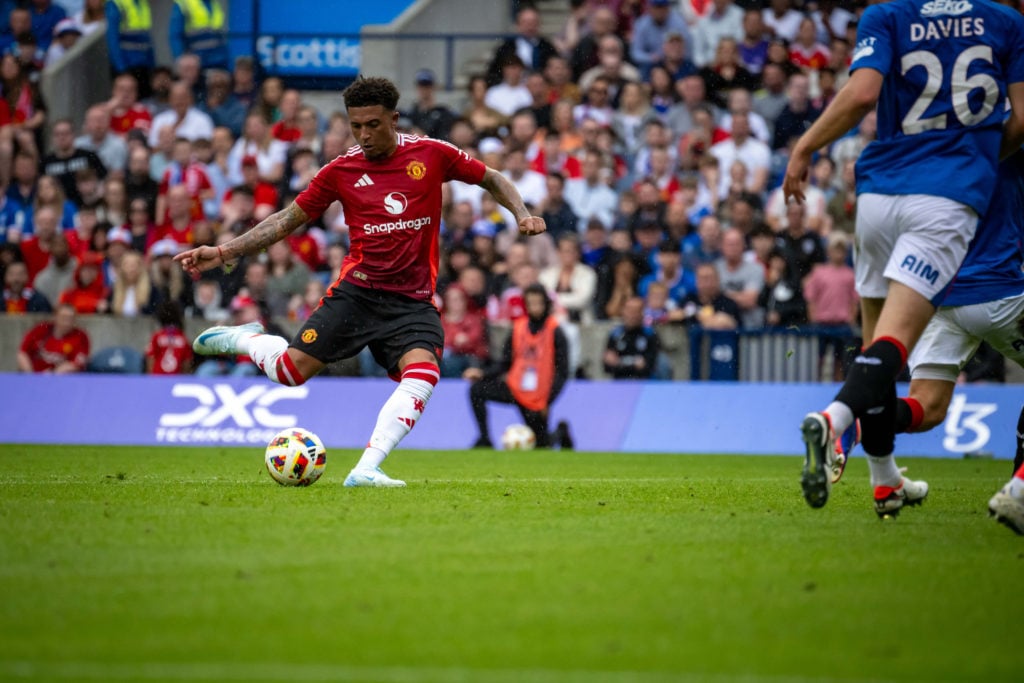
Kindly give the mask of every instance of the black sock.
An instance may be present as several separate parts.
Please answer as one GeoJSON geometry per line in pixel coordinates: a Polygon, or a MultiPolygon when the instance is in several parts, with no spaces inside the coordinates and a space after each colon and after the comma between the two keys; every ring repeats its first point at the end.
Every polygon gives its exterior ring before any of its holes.
{"type": "MultiPolygon", "coordinates": [[[[892,398],[890,394],[895,391],[894,382],[904,365],[906,358],[905,347],[897,340],[886,337],[878,338],[854,360],[843,386],[837,395],[836,400],[848,406],[856,417],[863,418],[869,409],[883,406],[892,398]]],[[[892,427],[894,423],[894,415],[890,413],[888,419],[892,427]]]]}
{"type": "Polygon", "coordinates": [[[917,432],[923,422],[924,414],[923,408],[918,400],[910,396],[897,399],[895,417],[895,433],[917,432]]]}
{"type": "Polygon", "coordinates": [[[897,399],[895,383],[890,383],[890,388],[882,405],[868,410],[865,414],[860,417],[861,429],[861,444],[868,455],[877,457],[890,455],[894,452],[896,428],[896,418],[898,407],[902,402],[897,399]]]}
{"type": "Polygon", "coordinates": [[[1018,420],[1016,432],[1016,451],[1014,463],[1014,474],[1024,465],[1024,406],[1022,406],[1021,412],[1018,420]]]}

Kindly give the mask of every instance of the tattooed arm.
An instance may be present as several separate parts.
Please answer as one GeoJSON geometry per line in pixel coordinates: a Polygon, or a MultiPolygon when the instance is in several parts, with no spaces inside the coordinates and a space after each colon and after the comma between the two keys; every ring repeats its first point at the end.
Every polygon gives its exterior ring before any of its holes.
{"type": "Polygon", "coordinates": [[[181,263],[183,269],[194,277],[198,277],[200,273],[235,260],[244,255],[257,252],[282,239],[307,222],[310,217],[293,201],[288,207],[269,216],[250,230],[220,246],[201,246],[184,252],[175,256],[175,260],[181,263]]]}
{"type": "Polygon", "coordinates": [[[513,215],[518,224],[519,232],[524,235],[534,235],[544,232],[546,228],[543,218],[531,215],[525,206],[518,190],[507,178],[493,168],[488,167],[479,185],[490,193],[499,204],[509,210],[513,215]]]}

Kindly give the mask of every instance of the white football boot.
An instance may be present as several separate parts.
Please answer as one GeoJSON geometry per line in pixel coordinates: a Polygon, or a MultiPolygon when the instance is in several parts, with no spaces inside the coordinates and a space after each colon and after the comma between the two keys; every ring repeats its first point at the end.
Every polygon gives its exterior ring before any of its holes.
{"type": "Polygon", "coordinates": [[[875,510],[880,518],[891,517],[896,517],[904,506],[913,506],[920,505],[928,495],[929,489],[927,482],[919,480],[911,480],[903,476],[897,487],[881,486],[874,487],[874,500],[875,510]]]}
{"type": "Polygon", "coordinates": [[[353,469],[346,478],[343,485],[347,487],[406,487],[406,482],[401,480],[389,478],[379,467],[374,469],[353,469]]]}
{"type": "Polygon", "coordinates": [[[1003,524],[1018,534],[1024,535],[1024,498],[1012,495],[1010,491],[1010,486],[1006,485],[990,499],[988,504],[990,515],[1003,524]]]}
{"type": "Polygon", "coordinates": [[[251,336],[265,333],[265,327],[257,321],[237,326],[217,326],[209,328],[198,335],[192,345],[195,352],[200,355],[242,355],[237,346],[239,340],[251,336]]]}

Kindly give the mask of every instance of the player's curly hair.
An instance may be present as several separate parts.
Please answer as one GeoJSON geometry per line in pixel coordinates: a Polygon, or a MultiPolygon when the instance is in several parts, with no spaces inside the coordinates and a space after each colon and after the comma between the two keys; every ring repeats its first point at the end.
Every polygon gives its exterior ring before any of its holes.
{"type": "Polygon", "coordinates": [[[380,105],[386,110],[392,111],[396,110],[400,94],[395,85],[389,79],[381,77],[364,77],[360,76],[348,87],[344,90],[343,97],[346,109],[356,107],[366,107],[380,105]]]}

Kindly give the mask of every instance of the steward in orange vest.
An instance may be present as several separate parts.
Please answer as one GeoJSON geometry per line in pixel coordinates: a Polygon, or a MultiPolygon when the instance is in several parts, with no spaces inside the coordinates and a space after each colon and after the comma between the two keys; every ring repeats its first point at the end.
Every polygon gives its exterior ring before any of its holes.
{"type": "MultiPolygon", "coordinates": [[[[470,402],[481,434],[474,447],[492,447],[487,421],[487,401],[493,401],[518,405],[525,423],[535,434],[537,447],[549,447],[551,443],[548,424],[549,408],[561,391],[568,378],[568,345],[556,319],[551,314],[551,302],[543,286],[535,283],[524,290],[524,301],[527,315],[514,321],[511,333],[505,345],[502,362],[484,375],[470,387],[470,402]]],[[[563,449],[569,443],[567,426],[558,425],[563,449]]]]}

